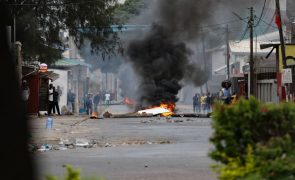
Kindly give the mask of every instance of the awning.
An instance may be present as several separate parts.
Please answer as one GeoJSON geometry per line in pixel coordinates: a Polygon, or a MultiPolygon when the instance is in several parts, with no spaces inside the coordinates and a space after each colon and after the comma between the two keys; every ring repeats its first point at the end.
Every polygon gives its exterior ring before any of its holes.
{"type": "Polygon", "coordinates": [[[49,71],[45,72],[39,72],[40,77],[43,78],[47,78],[52,80],[53,81],[54,81],[59,78],[59,74],[55,73],[52,71],[49,71]]]}
{"type": "Polygon", "coordinates": [[[52,72],[54,71],[40,72],[39,70],[35,70],[35,71],[30,72],[24,75],[23,74],[23,78],[30,76],[39,75],[40,78],[46,78],[51,80],[54,81],[59,78],[59,74],[52,72]]]}

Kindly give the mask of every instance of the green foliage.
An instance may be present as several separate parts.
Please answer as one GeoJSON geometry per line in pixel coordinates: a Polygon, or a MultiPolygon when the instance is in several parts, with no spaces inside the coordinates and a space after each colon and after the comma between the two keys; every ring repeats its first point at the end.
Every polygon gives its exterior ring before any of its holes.
{"type": "Polygon", "coordinates": [[[228,163],[227,165],[217,165],[213,166],[213,169],[219,174],[219,178],[222,180],[233,180],[238,179],[245,176],[246,175],[253,172],[254,170],[254,161],[253,150],[251,146],[248,146],[247,151],[246,160],[244,164],[239,157],[235,158],[230,158],[225,156],[224,158],[226,158],[228,163]]]}
{"type": "Polygon", "coordinates": [[[92,52],[107,55],[114,51],[119,41],[116,33],[112,32],[110,25],[117,23],[114,17],[114,12],[116,8],[116,0],[85,1],[71,0],[58,0],[54,1],[48,0],[29,0],[24,2],[17,0],[12,3],[10,1],[2,2],[9,11],[11,13],[7,15],[9,25],[13,26],[13,17],[15,14],[16,20],[16,40],[21,42],[23,45],[24,59],[25,61],[38,60],[49,64],[60,58],[62,51],[65,47],[64,42],[60,40],[59,36],[60,30],[68,30],[70,34],[74,39],[75,43],[80,48],[83,44],[85,39],[89,40],[91,43],[92,52]]]}
{"type": "Polygon", "coordinates": [[[291,135],[287,135],[283,137],[275,137],[270,139],[266,145],[258,144],[255,157],[256,158],[255,163],[255,167],[259,167],[261,175],[267,179],[271,180],[275,180],[280,179],[280,180],[295,179],[295,148],[294,139],[292,140],[291,135]]]}
{"type": "MultiPolygon", "coordinates": [[[[102,177],[98,178],[92,177],[94,178],[89,177],[83,178],[81,178],[80,174],[80,170],[78,169],[73,169],[73,167],[71,165],[67,164],[66,166],[65,164],[66,171],[67,173],[64,178],[60,178],[61,179],[66,180],[104,180],[106,179],[102,177]]],[[[48,176],[47,175],[46,180],[58,180],[59,178],[58,178],[54,176],[48,176]]]]}
{"type": "Polygon", "coordinates": [[[271,104],[263,104],[258,102],[255,98],[252,97],[248,100],[242,99],[235,105],[224,105],[217,102],[214,107],[212,125],[214,132],[210,139],[215,147],[209,154],[211,158],[221,163],[217,169],[221,179],[254,179],[258,177],[262,177],[268,179],[295,178],[294,174],[295,158],[294,160],[295,147],[294,143],[295,137],[295,104],[291,103],[271,104]],[[288,160],[280,158],[288,155],[288,160]],[[248,150],[250,146],[252,149],[248,150]]]}
{"type": "Polygon", "coordinates": [[[133,17],[134,17],[140,14],[141,10],[147,7],[147,5],[145,1],[143,0],[126,0],[123,5],[118,5],[116,10],[115,12],[115,16],[118,20],[119,22],[123,24],[123,23],[127,23],[127,21],[133,17]]]}

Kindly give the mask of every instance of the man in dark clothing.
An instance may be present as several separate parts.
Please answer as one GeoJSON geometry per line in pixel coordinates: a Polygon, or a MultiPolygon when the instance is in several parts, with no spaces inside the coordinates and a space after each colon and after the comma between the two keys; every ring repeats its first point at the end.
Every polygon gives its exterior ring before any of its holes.
{"type": "Polygon", "coordinates": [[[93,108],[92,110],[93,101],[92,98],[92,94],[88,94],[86,98],[86,111],[88,115],[91,115],[92,113],[93,108]]]}
{"type": "Polygon", "coordinates": [[[53,87],[53,113],[55,113],[55,108],[57,111],[58,115],[61,115],[60,112],[58,100],[59,100],[59,94],[57,90],[56,91],[55,87],[53,87]]]}
{"type": "Polygon", "coordinates": [[[199,104],[199,97],[197,93],[196,93],[193,98],[193,110],[194,112],[198,112],[199,106],[198,108],[199,104]]]}
{"type": "Polygon", "coordinates": [[[207,93],[206,104],[206,108],[207,112],[211,112],[211,107],[212,101],[211,103],[212,99],[210,92],[207,93]]]}
{"type": "Polygon", "coordinates": [[[95,112],[97,112],[97,107],[100,101],[100,96],[98,92],[94,97],[93,101],[94,105],[94,107],[93,107],[95,112]]]}
{"type": "Polygon", "coordinates": [[[69,90],[67,95],[67,99],[68,105],[70,105],[72,109],[72,113],[76,112],[75,111],[75,94],[70,90],[69,90]]]}

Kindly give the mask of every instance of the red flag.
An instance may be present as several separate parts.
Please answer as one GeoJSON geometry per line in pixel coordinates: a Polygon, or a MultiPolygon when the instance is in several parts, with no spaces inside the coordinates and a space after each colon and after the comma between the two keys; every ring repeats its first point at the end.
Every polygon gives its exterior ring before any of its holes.
{"type": "Polygon", "coordinates": [[[275,15],[275,22],[278,28],[281,28],[281,18],[279,13],[278,10],[276,10],[275,15]]]}

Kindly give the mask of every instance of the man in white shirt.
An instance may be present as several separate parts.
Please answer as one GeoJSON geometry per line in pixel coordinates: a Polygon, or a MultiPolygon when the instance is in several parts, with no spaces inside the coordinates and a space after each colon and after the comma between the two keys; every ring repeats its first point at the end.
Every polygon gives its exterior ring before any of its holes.
{"type": "Polygon", "coordinates": [[[105,102],[106,104],[110,104],[110,95],[111,94],[107,93],[105,95],[105,102]]]}
{"type": "Polygon", "coordinates": [[[54,107],[53,96],[54,89],[53,91],[53,84],[51,84],[49,85],[48,94],[48,115],[52,115],[51,114],[54,107]]]}

